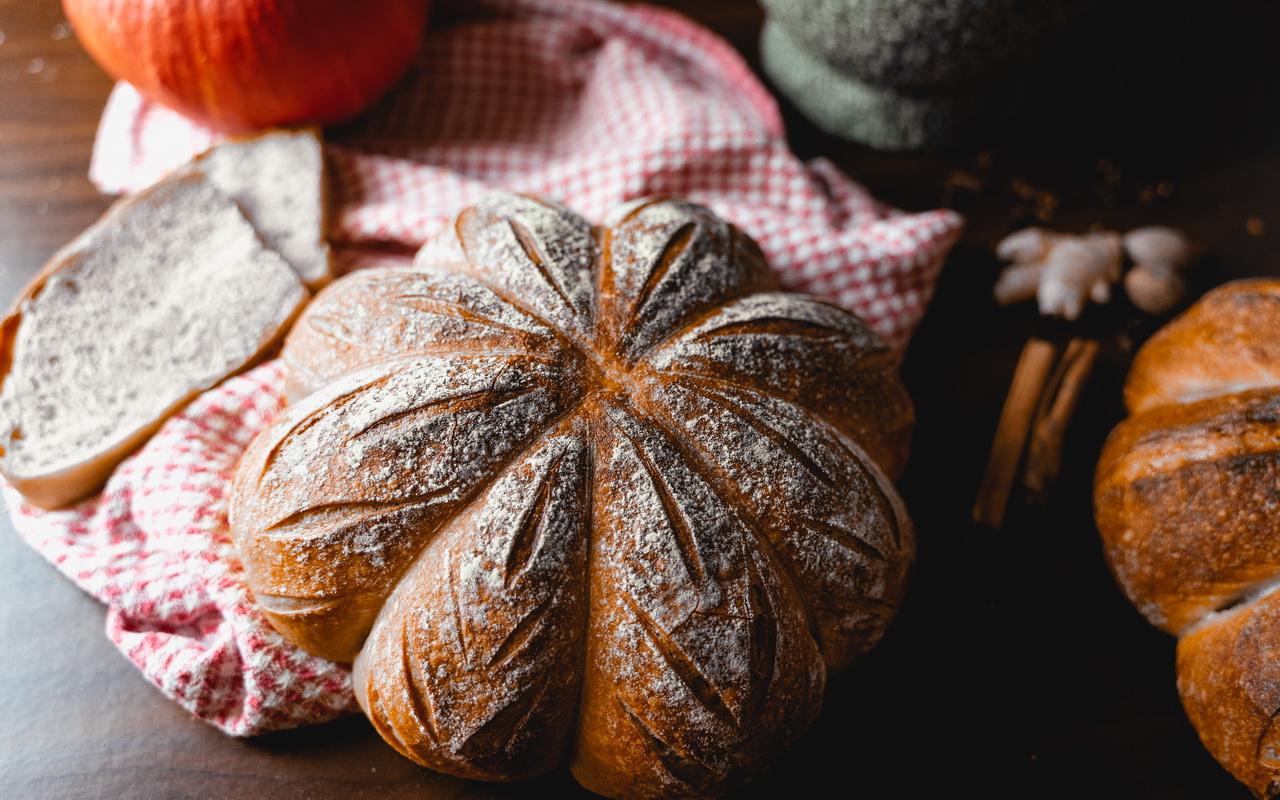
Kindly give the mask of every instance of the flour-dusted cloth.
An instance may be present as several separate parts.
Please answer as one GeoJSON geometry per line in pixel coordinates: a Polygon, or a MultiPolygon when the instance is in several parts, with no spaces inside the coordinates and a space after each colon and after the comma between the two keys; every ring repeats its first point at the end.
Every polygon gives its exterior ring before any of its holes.
{"type": "MultiPolygon", "coordinates": [[[[777,106],[734,51],[718,38],[673,13],[643,6],[618,6],[590,0],[441,0],[420,59],[397,90],[363,119],[327,134],[335,204],[332,237],[342,263],[350,267],[398,259],[371,253],[410,252],[445,225],[454,213],[493,186],[545,195],[597,220],[624,200],[655,194],[684,196],[709,206],[754,236],[786,284],[852,308],[889,340],[902,345],[925,309],[944,256],[959,234],[960,219],[948,210],[908,214],[884,207],[827,161],[800,162],[788,149],[777,106]]],[[[69,578],[108,605],[107,634],[156,686],[197,716],[232,734],[244,735],[322,721],[355,709],[346,668],[309,656],[286,642],[256,612],[226,530],[228,481],[241,452],[283,404],[281,367],[272,362],[202,395],[116,471],[101,495],[60,513],[38,511],[6,493],[18,532],[69,578]]],[[[213,133],[143,98],[123,83],[115,89],[102,120],[90,170],[95,183],[108,192],[137,191],[216,140],[213,133]]]]}

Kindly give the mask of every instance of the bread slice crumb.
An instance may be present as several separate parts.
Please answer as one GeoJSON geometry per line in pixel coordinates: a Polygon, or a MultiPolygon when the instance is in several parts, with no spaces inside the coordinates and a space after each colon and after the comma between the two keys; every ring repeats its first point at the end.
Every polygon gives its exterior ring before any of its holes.
{"type": "Polygon", "coordinates": [[[327,179],[322,139],[317,128],[272,130],[249,137],[233,139],[218,145],[195,158],[189,167],[205,174],[215,187],[235,201],[268,247],[277,251],[311,289],[320,288],[332,279],[332,264],[328,236],[327,179]]]}
{"type": "Polygon", "coordinates": [[[200,175],[178,175],[118,204],[50,261],[23,294],[0,328],[0,473],[32,503],[45,508],[61,507],[96,491],[115,467],[193,397],[256,362],[279,343],[310,294],[286,261],[264,245],[236,204],[200,175]]]}

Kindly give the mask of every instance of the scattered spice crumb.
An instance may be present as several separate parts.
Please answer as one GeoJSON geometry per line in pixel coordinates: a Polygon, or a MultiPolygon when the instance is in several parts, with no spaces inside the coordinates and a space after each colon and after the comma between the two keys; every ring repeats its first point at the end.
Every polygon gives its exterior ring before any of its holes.
{"type": "Polygon", "coordinates": [[[971,172],[959,168],[951,171],[943,182],[942,203],[949,207],[958,208],[971,203],[972,199],[981,193],[986,185],[985,180],[971,172]]]}
{"type": "Polygon", "coordinates": [[[65,22],[60,22],[53,27],[51,34],[51,38],[56,41],[65,40],[71,35],[71,30],[69,25],[65,22]]]}
{"type": "Polygon", "coordinates": [[[44,71],[46,64],[45,58],[37,57],[32,59],[28,62],[26,70],[29,75],[36,75],[44,71]]]}
{"type": "MultiPolygon", "coordinates": [[[[1041,189],[1022,178],[1013,178],[1010,183],[1010,189],[1017,199],[1030,202],[1030,213],[1041,221],[1049,221],[1054,216],[1059,204],[1059,198],[1054,192],[1041,189]]],[[[1023,211],[1020,206],[1019,213],[1023,211]]]]}
{"type": "Polygon", "coordinates": [[[1159,199],[1169,198],[1174,192],[1174,186],[1170,181],[1164,180],[1159,182],[1153,186],[1144,187],[1140,189],[1137,196],[1138,200],[1141,204],[1149,204],[1159,199]]]}
{"type": "Polygon", "coordinates": [[[983,188],[984,182],[977,176],[969,172],[962,170],[954,170],[948,176],[946,180],[946,184],[948,188],[958,188],[979,191],[983,188]]]}
{"type": "Polygon", "coordinates": [[[1034,201],[1035,208],[1034,213],[1036,217],[1042,221],[1048,221],[1052,219],[1059,205],[1059,200],[1056,194],[1048,191],[1036,191],[1034,201]]]}
{"type": "Polygon", "coordinates": [[[0,44],[4,43],[6,38],[4,33],[3,30],[0,30],[0,44]]]}
{"type": "Polygon", "coordinates": [[[1266,231],[1266,226],[1262,219],[1256,216],[1252,216],[1246,220],[1245,227],[1248,234],[1256,237],[1265,235],[1266,231]]]}

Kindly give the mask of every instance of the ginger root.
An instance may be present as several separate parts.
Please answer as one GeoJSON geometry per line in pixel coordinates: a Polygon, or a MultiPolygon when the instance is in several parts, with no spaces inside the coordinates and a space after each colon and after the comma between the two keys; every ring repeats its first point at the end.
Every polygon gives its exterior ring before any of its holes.
{"type": "Polygon", "coordinates": [[[1098,303],[1110,302],[1110,286],[1120,278],[1122,258],[1119,236],[1115,234],[1090,234],[1083,237],[1066,237],[1055,244],[1047,256],[1036,297],[1041,314],[1061,316],[1069,320],[1077,319],[1085,307],[1086,298],[1098,303]]]}
{"type": "Polygon", "coordinates": [[[1036,297],[1044,267],[1041,261],[1015,264],[1002,271],[994,288],[995,298],[1000,305],[1007,305],[1032,299],[1036,297]]]}
{"type": "Polygon", "coordinates": [[[1035,298],[1041,314],[1073,320],[1079,317],[1088,302],[1103,304],[1110,301],[1113,285],[1121,281],[1125,254],[1136,264],[1124,278],[1125,289],[1135,306],[1149,313],[1163,313],[1176,305],[1184,290],[1180,273],[1190,261],[1190,249],[1183,235],[1168,227],[1151,226],[1133,230],[1124,236],[1110,231],[1071,235],[1033,227],[1014,232],[997,244],[996,255],[1011,264],[1003,270],[994,287],[994,297],[999,304],[1006,305],[1035,298]]]}
{"type": "Polygon", "coordinates": [[[1172,309],[1182,298],[1186,288],[1181,273],[1191,261],[1191,248],[1185,237],[1174,229],[1162,226],[1149,226],[1130,231],[1123,237],[1123,248],[1135,264],[1125,277],[1124,283],[1127,294],[1135,306],[1148,313],[1161,315],[1172,309]]]}
{"type": "Polygon", "coordinates": [[[1079,316],[1088,300],[1101,303],[1109,301],[1111,285],[1119,279],[1122,256],[1120,237],[1113,233],[1093,233],[1082,236],[1065,235],[1038,228],[1029,228],[1011,234],[997,245],[996,252],[1000,258],[1014,262],[1001,275],[994,289],[996,299],[1002,306],[1036,297],[1041,314],[1061,316],[1073,320],[1079,316]]]}
{"type": "Polygon", "coordinates": [[[1124,284],[1127,295],[1136,307],[1150,314],[1162,314],[1172,309],[1182,298],[1185,291],[1185,283],[1180,275],[1164,266],[1158,265],[1137,265],[1125,275],[1124,284]]]}

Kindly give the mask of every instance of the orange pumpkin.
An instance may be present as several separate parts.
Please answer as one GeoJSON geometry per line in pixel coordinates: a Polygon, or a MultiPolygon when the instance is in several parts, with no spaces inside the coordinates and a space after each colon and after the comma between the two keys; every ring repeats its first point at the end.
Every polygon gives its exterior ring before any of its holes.
{"type": "Polygon", "coordinates": [[[110,75],[133,84],[143,95],[220,129],[241,130],[304,122],[333,123],[355,115],[383,95],[410,65],[420,45],[430,0],[110,0],[63,0],[64,10],[82,44],[110,75]]]}

